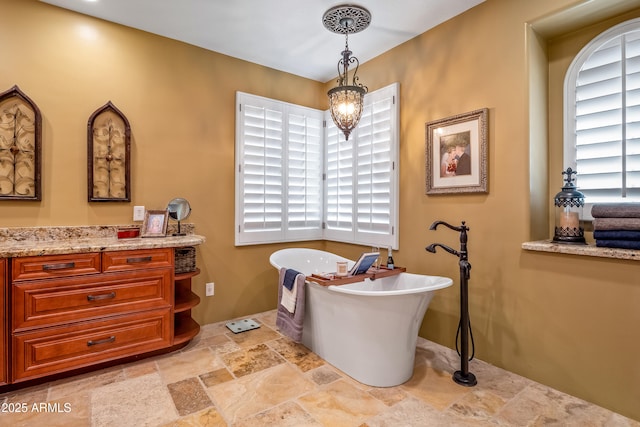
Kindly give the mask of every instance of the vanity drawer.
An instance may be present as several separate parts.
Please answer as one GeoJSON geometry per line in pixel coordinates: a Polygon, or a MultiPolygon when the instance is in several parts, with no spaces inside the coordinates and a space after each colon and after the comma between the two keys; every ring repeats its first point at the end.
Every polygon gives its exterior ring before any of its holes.
{"type": "Polygon", "coordinates": [[[70,254],[24,257],[12,258],[12,272],[11,274],[13,282],[27,280],[61,277],[69,277],[101,273],[101,260],[100,253],[82,253],[80,254],[70,254]]]}
{"type": "Polygon", "coordinates": [[[108,272],[145,269],[154,268],[169,267],[173,268],[174,262],[172,248],[162,248],[160,249],[155,249],[128,251],[123,251],[103,252],[103,271],[108,272]]]}
{"type": "Polygon", "coordinates": [[[13,285],[12,294],[12,330],[15,332],[34,327],[58,325],[64,323],[94,319],[98,317],[154,308],[169,307],[172,303],[172,269],[149,270],[143,275],[133,272],[125,272],[88,278],[82,277],[18,283],[13,285]]]}
{"type": "Polygon", "coordinates": [[[12,339],[13,367],[12,372],[14,383],[51,374],[62,372],[124,357],[148,352],[168,347],[171,343],[171,313],[170,308],[148,311],[126,316],[99,321],[79,323],[70,326],[40,330],[19,334],[14,334],[12,339]]]}

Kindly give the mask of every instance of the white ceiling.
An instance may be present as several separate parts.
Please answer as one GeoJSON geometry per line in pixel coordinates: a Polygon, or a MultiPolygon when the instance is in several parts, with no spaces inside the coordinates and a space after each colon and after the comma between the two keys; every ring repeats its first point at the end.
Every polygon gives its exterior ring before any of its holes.
{"type": "MultiPolygon", "coordinates": [[[[332,33],[323,27],[322,18],[325,11],[331,7],[344,3],[339,0],[40,0],[47,3],[187,43],[234,57],[322,82],[327,82],[337,76],[337,66],[345,41],[344,36],[332,33]]],[[[372,15],[371,24],[366,30],[349,36],[349,49],[363,63],[486,0],[357,0],[356,4],[367,8],[372,15]]]]}

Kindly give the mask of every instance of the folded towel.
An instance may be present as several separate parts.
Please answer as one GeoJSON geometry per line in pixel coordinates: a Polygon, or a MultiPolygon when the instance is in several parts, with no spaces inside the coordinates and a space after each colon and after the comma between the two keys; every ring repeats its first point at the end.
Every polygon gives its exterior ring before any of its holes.
{"type": "Polygon", "coordinates": [[[636,240],[640,241],[640,231],[634,230],[594,230],[593,235],[594,239],[613,240],[636,240]]]}
{"type": "Polygon", "coordinates": [[[640,203],[609,203],[607,204],[593,204],[591,211],[591,215],[595,218],[640,218],[640,203]]]}
{"type": "Polygon", "coordinates": [[[291,291],[295,281],[297,275],[301,273],[293,269],[287,269],[285,275],[284,279],[283,284],[287,289],[291,291]]]}
{"type": "Polygon", "coordinates": [[[640,218],[628,218],[594,218],[593,222],[593,226],[594,230],[636,230],[640,231],[640,218]]]}
{"type": "Polygon", "coordinates": [[[282,268],[279,273],[278,298],[278,303],[276,325],[282,334],[289,337],[296,342],[300,342],[302,338],[305,310],[305,287],[306,275],[299,273],[295,276],[295,282],[292,287],[295,291],[296,295],[295,300],[295,312],[291,312],[281,304],[283,292],[288,291],[284,285],[284,280],[287,270],[286,268],[282,268]]]}
{"type": "Polygon", "coordinates": [[[615,248],[630,249],[640,249],[640,241],[622,240],[613,240],[601,239],[596,241],[596,246],[599,247],[615,248]]]}

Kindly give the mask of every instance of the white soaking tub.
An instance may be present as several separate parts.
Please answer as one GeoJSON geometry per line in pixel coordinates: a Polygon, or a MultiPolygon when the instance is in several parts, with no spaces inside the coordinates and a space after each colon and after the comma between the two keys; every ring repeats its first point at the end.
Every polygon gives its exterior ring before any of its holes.
{"type": "MultiPolygon", "coordinates": [[[[444,277],[402,273],[398,275],[342,285],[323,286],[310,281],[306,281],[306,304],[302,343],[329,363],[363,384],[380,387],[387,387],[402,384],[412,377],[418,331],[429,304],[436,290],[451,286],[452,279],[444,277]]],[[[304,248],[290,248],[274,252],[270,258],[270,264],[279,270],[283,267],[294,269],[306,275],[335,271],[337,261],[348,261],[350,269],[353,261],[328,252],[304,248]]]]}

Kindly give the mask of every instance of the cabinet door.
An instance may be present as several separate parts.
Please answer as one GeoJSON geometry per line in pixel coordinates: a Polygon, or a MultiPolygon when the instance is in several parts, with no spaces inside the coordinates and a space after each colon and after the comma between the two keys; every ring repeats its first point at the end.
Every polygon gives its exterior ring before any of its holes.
{"type": "Polygon", "coordinates": [[[173,269],[174,263],[173,248],[160,248],[158,249],[147,249],[105,252],[103,254],[103,272],[108,272],[127,271],[169,267],[173,269]]]}
{"type": "Polygon", "coordinates": [[[58,278],[90,275],[100,273],[101,269],[100,262],[100,253],[86,253],[82,254],[70,254],[22,257],[13,258],[12,277],[13,282],[28,280],[52,278],[58,278]]]}
{"type": "Polygon", "coordinates": [[[13,285],[12,290],[13,309],[12,314],[12,332],[21,332],[27,329],[60,325],[73,322],[95,319],[113,315],[157,308],[170,307],[173,300],[171,282],[172,270],[166,268],[146,271],[144,275],[137,272],[126,272],[86,277],[73,277],[65,279],[39,280],[19,282],[13,285]]]}
{"type": "Polygon", "coordinates": [[[7,350],[7,328],[8,320],[6,317],[6,284],[7,280],[6,273],[7,275],[6,260],[4,259],[0,259],[0,385],[6,383],[7,379],[7,363],[8,359],[7,350]]]}
{"type": "Polygon", "coordinates": [[[37,329],[29,332],[13,334],[13,362],[12,366],[13,382],[17,382],[63,372],[121,358],[165,348],[171,344],[171,308],[158,310],[145,311],[134,314],[112,317],[90,322],[82,322],[59,327],[37,329]]]}

